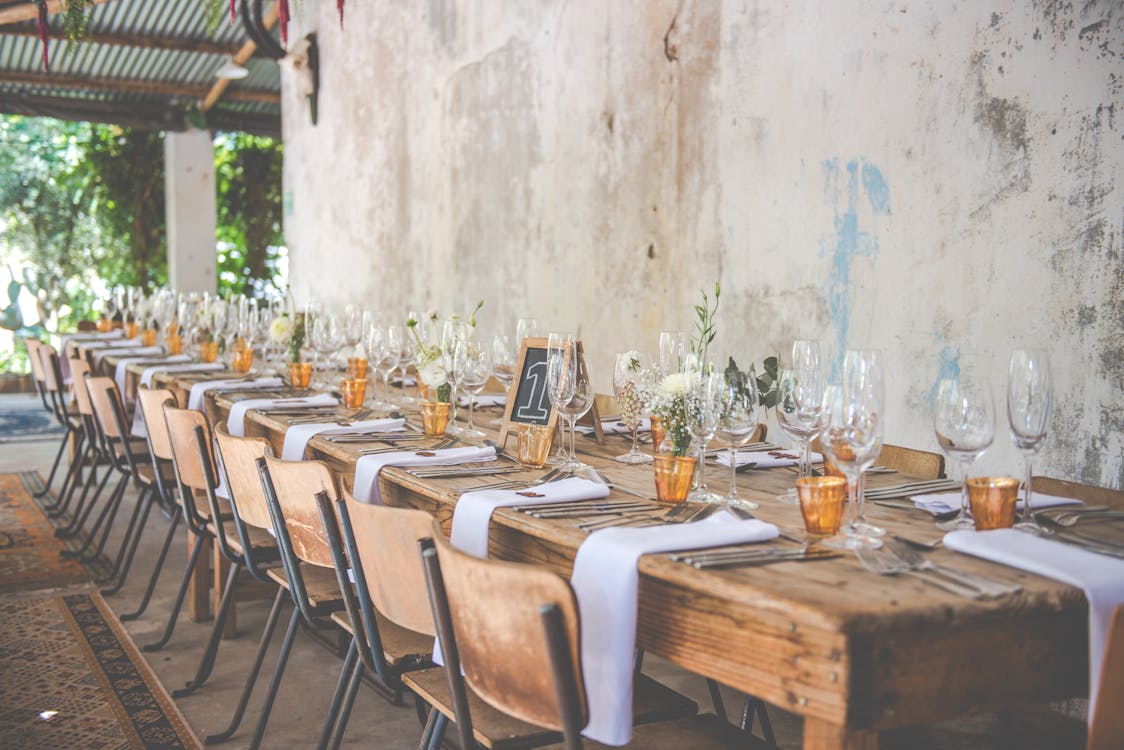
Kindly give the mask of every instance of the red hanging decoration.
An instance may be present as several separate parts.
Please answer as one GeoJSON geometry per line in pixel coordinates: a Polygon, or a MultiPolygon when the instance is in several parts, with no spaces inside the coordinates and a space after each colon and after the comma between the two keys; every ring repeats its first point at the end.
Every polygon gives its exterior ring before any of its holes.
{"type": "Polygon", "coordinates": [[[288,23],[290,19],[289,7],[288,0],[278,0],[279,19],[281,40],[283,45],[287,45],[288,39],[288,23]]]}
{"type": "Polygon", "coordinates": [[[230,0],[229,6],[230,18],[230,25],[233,26],[235,22],[236,16],[236,0],[230,0]]]}
{"type": "Polygon", "coordinates": [[[343,29],[344,23],[344,16],[345,0],[337,0],[337,7],[339,18],[341,31],[343,29]]]}
{"type": "Polygon", "coordinates": [[[38,15],[38,36],[42,46],[42,56],[44,69],[49,71],[49,53],[48,49],[49,37],[49,27],[46,0],[36,0],[38,15]]]}

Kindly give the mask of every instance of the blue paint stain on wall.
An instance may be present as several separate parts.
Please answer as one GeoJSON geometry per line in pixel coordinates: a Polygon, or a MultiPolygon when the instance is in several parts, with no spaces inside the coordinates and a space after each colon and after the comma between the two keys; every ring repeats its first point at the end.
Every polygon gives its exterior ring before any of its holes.
{"type": "Polygon", "coordinates": [[[845,351],[850,323],[850,274],[854,257],[867,257],[874,264],[878,253],[878,240],[872,226],[870,231],[860,231],[858,210],[860,173],[862,188],[870,204],[872,215],[890,214],[890,189],[880,170],[873,164],[851,160],[841,169],[838,158],[825,160],[822,164],[827,198],[835,205],[834,234],[825,244],[823,249],[831,258],[831,267],[825,290],[829,315],[833,328],[834,357],[828,374],[831,380],[838,380],[845,351]],[[840,199],[845,194],[846,207],[841,211],[840,199]]]}
{"type": "Polygon", "coordinates": [[[960,370],[959,366],[960,348],[946,345],[941,348],[939,356],[938,373],[929,392],[928,400],[930,407],[934,406],[940,381],[947,378],[958,378],[960,370]]]}

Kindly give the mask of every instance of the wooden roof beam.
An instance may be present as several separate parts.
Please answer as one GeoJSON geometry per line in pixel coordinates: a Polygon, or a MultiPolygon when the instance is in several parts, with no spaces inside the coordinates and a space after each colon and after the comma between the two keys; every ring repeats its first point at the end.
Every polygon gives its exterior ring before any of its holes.
{"type": "MultiPolygon", "coordinates": [[[[4,25],[24,21],[37,19],[38,11],[36,3],[29,1],[6,5],[0,8],[0,25],[4,25]]],[[[55,14],[65,10],[65,4],[63,0],[48,0],[47,5],[48,14],[55,14]]],[[[104,4],[110,0],[92,0],[92,4],[104,4]]]]}
{"type": "MultiPolygon", "coordinates": [[[[180,96],[198,99],[207,95],[209,88],[206,84],[194,84],[171,81],[161,81],[107,78],[12,71],[0,72],[0,84],[19,84],[49,88],[59,88],[120,93],[180,96]]],[[[256,103],[280,104],[280,93],[270,90],[234,88],[227,93],[229,100],[256,103]]]]}
{"type": "MultiPolygon", "coordinates": [[[[200,106],[200,110],[205,113],[211,109],[224,95],[231,83],[230,79],[220,78],[213,85],[200,106]]],[[[253,56],[257,49],[256,42],[249,40],[244,43],[239,51],[233,57],[234,62],[239,65],[243,65],[253,56]]],[[[279,19],[279,5],[275,2],[262,18],[263,24],[267,30],[272,29],[279,19]]],[[[235,89],[230,96],[231,99],[238,89],[235,89]]]]}
{"type": "MultiPolygon", "coordinates": [[[[133,33],[91,31],[81,41],[97,44],[135,48],[227,55],[234,55],[242,46],[237,43],[221,43],[208,39],[189,39],[173,37],[159,37],[133,33]]],[[[38,37],[38,29],[33,25],[0,27],[0,36],[38,37]]]]}

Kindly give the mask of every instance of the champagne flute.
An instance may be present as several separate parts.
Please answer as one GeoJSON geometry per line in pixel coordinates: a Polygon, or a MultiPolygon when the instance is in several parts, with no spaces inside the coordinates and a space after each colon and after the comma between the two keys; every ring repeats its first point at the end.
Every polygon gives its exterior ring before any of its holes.
{"type": "Polygon", "coordinates": [[[491,374],[491,364],[487,350],[470,340],[463,339],[456,344],[453,362],[453,370],[456,374],[457,382],[469,397],[469,416],[467,426],[461,430],[462,437],[477,438],[484,438],[486,434],[475,428],[474,413],[476,397],[484,388],[491,374]]]}
{"type": "MultiPolygon", "coordinates": [[[[576,359],[573,355],[574,345],[574,336],[570,333],[551,333],[548,338],[547,357],[547,394],[553,408],[561,414],[563,408],[574,397],[576,376],[576,359]]],[[[555,461],[559,466],[567,465],[567,459],[564,441],[560,441],[558,454],[555,461]]]]}
{"type": "Polygon", "coordinates": [[[748,372],[736,369],[731,358],[731,366],[723,373],[725,392],[724,408],[718,423],[716,435],[727,444],[730,467],[730,490],[720,503],[724,505],[739,506],[749,510],[758,508],[758,504],[738,496],[736,484],[737,470],[737,450],[746,445],[757,431],[759,414],[759,401],[757,384],[752,369],[748,372]]]}
{"type": "MultiPolygon", "coordinates": [[[[795,340],[792,349],[792,365],[778,370],[778,402],[776,408],[777,420],[782,430],[800,445],[799,477],[810,476],[809,445],[820,432],[820,419],[823,402],[824,383],[818,342],[813,340],[795,340]]],[[[794,486],[777,499],[790,504],[799,504],[794,486]]]]}
{"type": "Polygon", "coordinates": [[[970,515],[966,480],[971,465],[992,444],[994,437],[994,407],[989,383],[976,373],[974,366],[968,366],[962,357],[958,375],[941,379],[938,385],[933,414],[933,428],[939,444],[957,470],[962,483],[960,511],[956,518],[937,525],[944,530],[971,529],[975,526],[970,515]]]}
{"type": "Polygon", "coordinates": [[[1048,354],[1042,348],[1012,351],[1007,378],[1007,411],[1010,434],[1016,448],[1022,454],[1025,464],[1025,479],[1022,517],[1014,528],[1041,536],[1053,533],[1038,522],[1032,507],[1032,464],[1035,456],[1045,443],[1052,412],[1053,396],[1048,354]]]}
{"type": "Polygon", "coordinates": [[[705,480],[705,462],[707,446],[715,435],[724,408],[725,382],[724,377],[708,364],[699,369],[689,370],[687,384],[685,404],[686,408],[687,428],[697,449],[698,455],[697,485],[688,499],[697,502],[718,502],[718,497],[710,493],[705,480]]]}
{"type": "Polygon", "coordinates": [[[685,360],[690,348],[690,338],[688,333],[684,331],[661,331],[659,338],[659,375],[663,377],[683,371],[685,367],[685,360]]]}
{"type": "Polygon", "coordinates": [[[651,356],[644,352],[631,351],[616,354],[613,385],[621,422],[630,432],[632,440],[630,451],[614,459],[620,462],[630,464],[648,463],[653,461],[652,457],[640,451],[638,447],[638,429],[642,421],[646,406],[641,394],[641,376],[651,365],[651,356]]]}

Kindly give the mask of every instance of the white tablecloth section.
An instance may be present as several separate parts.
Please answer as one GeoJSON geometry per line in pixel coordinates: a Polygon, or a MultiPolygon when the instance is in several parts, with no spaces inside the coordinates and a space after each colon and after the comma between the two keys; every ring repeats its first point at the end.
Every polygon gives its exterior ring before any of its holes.
{"type": "Polygon", "coordinates": [[[406,467],[452,465],[496,460],[495,448],[488,446],[482,447],[468,446],[434,451],[405,450],[361,456],[357,461],[353,483],[353,496],[360,502],[378,505],[382,505],[381,494],[378,484],[378,473],[386,466],[399,466],[406,467]],[[419,455],[419,452],[429,453],[434,455],[419,455]]]}
{"type": "Polygon", "coordinates": [[[217,371],[225,369],[225,365],[218,363],[191,363],[193,364],[171,365],[160,365],[149,367],[142,371],[139,381],[139,384],[146,387],[151,387],[154,375],[158,373],[183,373],[217,371]]]}
{"type": "MultiPolygon", "coordinates": [[[[759,469],[790,466],[798,464],[798,458],[791,458],[787,456],[798,456],[800,451],[782,451],[737,451],[736,456],[736,465],[740,467],[750,463],[756,463],[759,469]]],[[[726,467],[730,466],[728,451],[724,451],[716,456],[716,463],[726,467]]],[[[823,463],[823,454],[810,451],[810,463],[823,463]]]]}
{"type": "Polygon", "coordinates": [[[404,431],[405,419],[399,419],[376,419],[356,421],[346,426],[339,424],[335,421],[319,423],[299,424],[290,426],[285,432],[281,458],[290,461],[303,460],[308,441],[318,434],[370,432],[404,431]]]}
{"type": "Polygon", "coordinates": [[[1082,589],[1089,603],[1090,718],[1094,711],[1105,647],[1113,610],[1124,601],[1124,560],[1097,554],[1071,545],[1011,529],[1001,529],[982,532],[969,530],[951,532],[944,537],[944,544],[947,548],[1057,580],[1082,589]]]}
{"type": "MultiPolygon", "coordinates": [[[[936,515],[958,511],[961,506],[961,492],[937,493],[911,496],[917,507],[936,515]]],[[[1035,510],[1051,507],[1083,504],[1080,500],[1034,493],[1032,497],[1032,505],[1035,510]]],[[[1021,510],[1024,504],[1025,491],[1020,489],[1018,497],[1017,507],[1021,510]]]]}
{"type": "Polygon", "coordinates": [[[136,357],[161,355],[165,351],[163,347],[158,345],[148,347],[140,346],[139,341],[134,344],[126,342],[114,342],[112,346],[95,348],[92,352],[92,358],[95,366],[99,364],[105,357],[113,355],[127,355],[136,357]]]}
{"type": "Polygon", "coordinates": [[[138,350],[136,357],[129,357],[118,360],[115,370],[115,381],[123,399],[125,395],[127,369],[128,365],[150,361],[153,366],[190,362],[192,358],[186,354],[172,355],[167,357],[151,356],[141,356],[149,353],[138,350]]]}
{"type": "Polygon", "coordinates": [[[495,509],[508,506],[577,501],[603,498],[609,495],[609,486],[578,477],[570,478],[535,486],[529,489],[503,490],[497,489],[468,492],[461,495],[456,504],[452,521],[451,542],[454,546],[470,554],[483,558],[487,557],[490,519],[495,509]],[[534,493],[540,497],[528,497],[527,492],[534,493]]]}
{"type": "Polygon", "coordinates": [[[205,396],[208,391],[217,389],[234,390],[250,390],[281,387],[283,383],[279,377],[263,377],[250,380],[242,378],[204,381],[193,384],[189,392],[188,409],[202,410],[205,396]]]}
{"type": "Polygon", "coordinates": [[[699,522],[640,528],[611,527],[592,533],[577,550],[571,579],[581,615],[582,664],[591,718],[583,734],[599,743],[622,746],[630,740],[632,731],[632,687],[638,599],[638,560],[644,554],[687,550],[724,545],[764,541],[778,537],[778,527],[758,520],[739,520],[727,512],[720,511],[699,522]]]}
{"type": "Polygon", "coordinates": [[[274,406],[281,407],[321,406],[338,404],[338,399],[327,394],[318,394],[318,395],[301,398],[275,398],[249,399],[237,402],[231,407],[227,422],[227,427],[229,434],[237,436],[245,436],[244,425],[245,415],[249,410],[274,406]]]}

